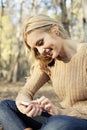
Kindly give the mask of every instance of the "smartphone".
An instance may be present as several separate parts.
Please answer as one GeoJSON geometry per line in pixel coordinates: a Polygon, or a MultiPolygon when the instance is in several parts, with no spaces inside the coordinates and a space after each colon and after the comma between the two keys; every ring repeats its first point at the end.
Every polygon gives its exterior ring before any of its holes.
{"type": "Polygon", "coordinates": [[[21,104],[27,106],[30,104],[29,102],[25,101],[21,101],[21,104]]]}

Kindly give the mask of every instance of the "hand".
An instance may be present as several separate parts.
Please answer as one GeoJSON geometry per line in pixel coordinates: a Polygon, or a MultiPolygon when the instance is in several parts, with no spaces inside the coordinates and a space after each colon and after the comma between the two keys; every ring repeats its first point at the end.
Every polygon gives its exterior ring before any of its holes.
{"type": "Polygon", "coordinates": [[[22,112],[22,113],[27,115],[29,117],[33,117],[41,115],[42,111],[42,109],[36,104],[32,103],[32,100],[28,106],[24,105],[20,102],[16,102],[16,104],[20,112],[22,112]]]}
{"type": "Polygon", "coordinates": [[[40,107],[41,108],[49,113],[53,115],[58,114],[58,110],[56,106],[54,105],[53,104],[49,99],[44,96],[42,96],[42,97],[32,101],[32,103],[38,103],[38,104],[40,107]]]}

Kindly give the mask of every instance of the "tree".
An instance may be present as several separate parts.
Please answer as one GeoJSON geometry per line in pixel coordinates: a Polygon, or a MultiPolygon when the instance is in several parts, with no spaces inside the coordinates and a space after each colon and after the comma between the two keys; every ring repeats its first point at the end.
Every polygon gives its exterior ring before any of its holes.
{"type": "MultiPolygon", "coordinates": [[[[19,80],[20,74],[21,73],[18,74],[19,71],[20,73],[19,68],[20,70],[19,65],[20,61],[19,63],[21,55],[22,41],[22,37],[21,39],[22,35],[21,31],[22,21],[22,12],[23,2],[25,1],[21,0],[20,3],[19,14],[19,18],[17,24],[17,29],[16,27],[17,31],[16,29],[17,33],[16,32],[17,36],[16,34],[17,41],[16,48],[17,49],[15,54],[15,58],[13,61],[12,59],[11,68],[9,72],[7,81],[10,82],[11,81],[15,83],[16,81],[17,83],[18,78],[19,80]]],[[[21,68],[22,70],[22,67],[21,68]]]]}
{"type": "Polygon", "coordinates": [[[56,14],[56,15],[60,15],[61,19],[60,19],[64,27],[67,31],[70,36],[69,25],[70,25],[68,15],[67,9],[68,11],[66,3],[67,0],[52,0],[53,3],[55,8],[56,14]],[[60,8],[61,10],[61,12],[59,13],[57,12],[57,8],[60,8]]]}
{"type": "Polygon", "coordinates": [[[83,24],[84,36],[84,42],[87,42],[87,0],[82,0],[83,13],[83,24]]]}
{"type": "Polygon", "coordinates": [[[60,2],[61,14],[61,20],[65,28],[68,32],[70,35],[69,28],[69,21],[67,13],[66,0],[61,0],[60,2]]]}

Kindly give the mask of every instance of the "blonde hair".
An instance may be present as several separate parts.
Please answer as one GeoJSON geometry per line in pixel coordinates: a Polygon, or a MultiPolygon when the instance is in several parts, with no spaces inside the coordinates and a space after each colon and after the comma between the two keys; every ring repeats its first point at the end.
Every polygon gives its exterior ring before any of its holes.
{"type": "MultiPolygon", "coordinates": [[[[62,38],[67,39],[69,38],[69,36],[67,32],[59,21],[57,21],[46,15],[42,14],[38,14],[38,15],[33,16],[28,19],[25,25],[23,35],[24,41],[27,47],[27,48],[31,50],[31,49],[27,42],[27,36],[30,32],[31,34],[31,31],[38,29],[40,29],[46,32],[50,32],[48,31],[51,30],[51,26],[56,24],[57,26],[58,24],[58,30],[60,33],[62,38]]],[[[35,50],[34,49],[35,55],[36,58],[41,60],[42,66],[44,66],[51,62],[53,60],[49,57],[41,57],[37,51],[35,50]]]]}

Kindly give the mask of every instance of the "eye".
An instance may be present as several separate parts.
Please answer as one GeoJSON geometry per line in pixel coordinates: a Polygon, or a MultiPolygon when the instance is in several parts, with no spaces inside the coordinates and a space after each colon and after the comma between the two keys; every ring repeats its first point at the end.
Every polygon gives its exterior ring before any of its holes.
{"type": "Polygon", "coordinates": [[[42,46],[44,44],[44,40],[42,39],[41,39],[36,42],[36,46],[42,46]]]}

